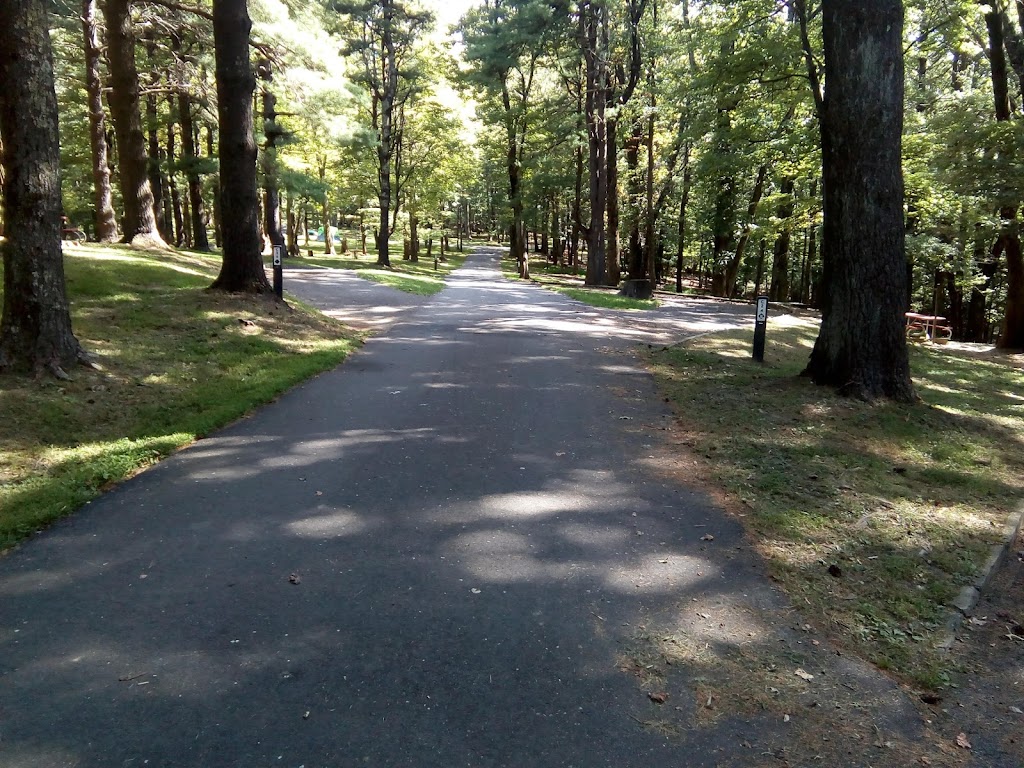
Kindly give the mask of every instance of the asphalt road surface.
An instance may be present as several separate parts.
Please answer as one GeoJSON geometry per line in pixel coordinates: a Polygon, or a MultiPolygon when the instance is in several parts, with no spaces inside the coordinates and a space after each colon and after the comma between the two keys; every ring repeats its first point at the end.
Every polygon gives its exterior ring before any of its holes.
{"type": "Polygon", "coordinates": [[[710,645],[756,636],[758,618],[788,611],[745,548],[740,528],[702,496],[650,468],[649,460],[670,418],[649,377],[627,351],[634,342],[751,321],[750,307],[705,303],[667,314],[660,330],[624,313],[600,313],[557,294],[500,279],[494,250],[474,254],[441,294],[386,311],[380,291],[346,304],[345,278],[288,272],[289,288],[326,308],[383,319],[389,327],[341,366],[135,478],[0,559],[0,763],[4,768],[185,766],[594,767],[757,765],[786,729],[779,717],[727,716],[709,728],[674,734],[649,725],[669,708],[678,713],[697,705],[680,699],[657,704],[629,665],[629,650],[649,624],[676,621],[698,600],[724,616],[706,631],[710,645]]]}

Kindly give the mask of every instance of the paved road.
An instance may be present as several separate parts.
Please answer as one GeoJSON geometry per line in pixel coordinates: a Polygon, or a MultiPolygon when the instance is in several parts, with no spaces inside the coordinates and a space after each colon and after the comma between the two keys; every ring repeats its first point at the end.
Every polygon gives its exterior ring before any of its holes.
{"type": "MultiPolygon", "coordinates": [[[[441,295],[410,308],[343,366],[286,394],[279,401],[142,474],[0,560],[0,766],[125,766],[342,766],[479,767],[755,765],[787,736],[781,717],[726,716],[714,727],[681,735],[641,725],[671,710],[682,718],[699,705],[680,697],[658,706],[630,665],[632,646],[654,625],[685,624],[710,646],[800,641],[763,623],[788,611],[745,548],[739,527],[701,496],[651,472],[649,462],[669,415],[653,395],[651,379],[624,353],[637,326],[600,318],[567,298],[499,279],[493,250],[473,256],[441,295]]],[[[320,304],[331,304],[330,291],[298,288],[320,304]]],[[[874,693],[898,708],[895,692],[883,683],[874,693]]],[[[859,686],[864,670],[844,669],[845,679],[859,686]]]]}

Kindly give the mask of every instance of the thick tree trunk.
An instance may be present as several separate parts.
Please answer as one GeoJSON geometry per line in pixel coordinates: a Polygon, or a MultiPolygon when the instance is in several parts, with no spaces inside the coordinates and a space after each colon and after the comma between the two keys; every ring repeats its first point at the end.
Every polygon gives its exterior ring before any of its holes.
{"type": "Polygon", "coordinates": [[[881,397],[907,402],[915,399],[904,332],[905,290],[905,242],[901,156],[904,85],[903,48],[903,9],[900,0],[864,0],[855,4],[827,0],[823,6],[825,64],[828,75],[821,122],[824,194],[822,326],[805,373],[818,383],[837,387],[841,393],[869,400],[881,397]]]}
{"type": "Polygon", "coordinates": [[[132,26],[129,0],[107,0],[103,7],[106,24],[107,56],[110,74],[109,102],[116,141],[119,176],[124,208],[123,241],[151,246],[165,246],[157,230],[153,195],[147,175],[147,160],[144,134],[141,125],[138,71],[136,65],[134,36],[132,26]]]}
{"type": "Polygon", "coordinates": [[[38,0],[4,0],[0,5],[0,81],[3,85],[3,96],[0,100],[0,140],[4,148],[3,204],[7,240],[3,243],[3,310],[0,319],[0,372],[48,372],[66,379],[64,370],[85,357],[73,333],[66,291],[61,248],[61,201],[58,108],[54,88],[47,5],[38,0]]]}
{"type": "Polygon", "coordinates": [[[101,47],[96,16],[96,0],[82,0],[82,21],[84,41],[85,76],[92,161],[95,239],[99,242],[109,243],[118,240],[116,216],[113,206],[109,164],[107,158],[106,129],[102,95],[102,82],[100,72],[101,47]]]}
{"type": "Polygon", "coordinates": [[[220,146],[220,192],[223,238],[223,249],[221,271],[211,288],[233,292],[268,293],[272,291],[261,257],[262,250],[258,224],[257,151],[253,135],[253,97],[255,81],[249,58],[249,40],[251,25],[245,0],[215,0],[213,11],[220,146]]]}

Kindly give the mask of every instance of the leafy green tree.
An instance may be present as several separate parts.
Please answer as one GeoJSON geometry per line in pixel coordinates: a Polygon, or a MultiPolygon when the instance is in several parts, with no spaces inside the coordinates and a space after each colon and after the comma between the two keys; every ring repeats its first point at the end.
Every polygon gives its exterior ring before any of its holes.
{"type": "Polygon", "coordinates": [[[516,260],[522,277],[528,277],[524,223],[523,172],[527,141],[535,116],[533,110],[539,71],[544,56],[557,30],[557,21],[551,4],[542,0],[496,0],[492,4],[469,10],[460,26],[465,46],[464,58],[468,66],[464,74],[465,81],[477,92],[482,118],[504,127],[505,165],[508,181],[508,200],[511,211],[510,234],[510,257],[516,260]]]}
{"type": "Polygon", "coordinates": [[[376,151],[380,216],[380,228],[378,236],[378,265],[390,266],[388,241],[394,227],[393,207],[396,203],[393,187],[393,164],[400,140],[399,118],[408,103],[420,90],[423,77],[422,65],[417,58],[417,45],[433,24],[433,14],[403,0],[336,0],[331,6],[348,20],[343,32],[346,42],[346,52],[360,61],[357,80],[370,94],[372,101],[370,112],[371,124],[376,136],[376,151]]]}

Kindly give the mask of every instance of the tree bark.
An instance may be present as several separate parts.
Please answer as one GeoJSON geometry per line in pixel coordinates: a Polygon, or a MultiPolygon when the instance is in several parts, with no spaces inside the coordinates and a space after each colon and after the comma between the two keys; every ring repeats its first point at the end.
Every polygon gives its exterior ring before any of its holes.
{"type": "MultiPolygon", "coordinates": [[[[206,229],[206,214],[202,191],[201,179],[196,167],[198,155],[195,138],[195,128],[192,112],[192,100],[188,92],[182,88],[177,95],[179,119],[181,130],[181,153],[187,184],[192,236],[192,249],[199,251],[210,251],[210,245],[206,229]]],[[[171,34],[172,51],[181,51],[181,37],[176,31],[171,34]]]]}
{"type": "Polygon", "coordinates": [[[602,0],[584,0],[580,10],[580,42],[584,53],[586,81],[585,109],[589,152],[589,180],[590,223],[586,230],[588,252],[585,285],[602,285],[605,277],[605,215],[607,204],[607,156],[606,115],[608,83],[607,62],[607,10],[602,0]]]}
{"type": "Polygon", "coordinates": [[[139,78],[135,56],[135,42],[131,19],[129,0],[107,0],[103,7],[106,24],[107,54],[110,76],[110,88],[109,101],[116,142],[119,177],[124,209],[123,241],[142,245],[166,247],[156,228],[153,193],[147,175],[147,157],[140,113],[139,78]]]}
{"type": "Polygon", "coordinates": [[[607,188],[607,232],[605,285],[617,286],[621,279],[620,234],[620,210],[618,193],[619,183],[618,177],[617,130],[618,120],[614,117],[609,117],[606,126],[607,188]]]}
{"type": "Polygon", "coordinates": [[[4,83],[0,107],[0,141],[4,148],[3,205],[7,240],[3,243],[3,310],[0,319],[0,372],[47,372],[67,379],[64,369],[86,358],[72,330],[65,283],[61,245],[61,200],[58,107],[54,87],[52,55],[49,36],[49,17],[44,3],[37,0],[4,0],[0,5],[0,82],[4,83]]]}
{"type": "Polygon", "coordinates": [[[868,400],[884,397],[906,402],[916,399],[911,380],[904,328],[906,282],[901,151],[904,103],[903,10],[900,0],[864,0],[854,3],[826,0],[822,8],[827,79],[820,124],[823,158],[824,200],[822,325],[805,373],[819,384],[834,386],[842,393],[868,400]]]}
{"type": "Polygon", "coordinates": [[[167,185],[170,201],[173,241],[176,247],[181,247],[186,241],[191,246],[191,240],[185,241],[184,217],[182,210],[181,197],[173,169],[177,159],[177,141],[176,126],[173,117],[175,107],[173,99],[169,99],[168,107],[172,117],[167,127],[167,137],[166,154],[169,171],[167,179],[167,185]]]}
{"type": "Polygon", "coordinates": [[[82,0],[82,22],[84,42],[85,76],[92,162],[95,237],[98,242],[109,243],[118,240],[116,216],[113,206],[109,164],[107,156],[106,129],[102,95],[102,81],[100,72],[101,47],[96,16],[96,0],[82,0]]]}
{"type": "Polygon", "coordinates": [[[272,291],[261,257],[262,250],[258,224],[257,151],[253,135],[253,99],[255,80],[249,58],[249,40],[251,25],[245,0],[215,0],[213,10],[220,152],[220,190],[223,248],[221,271],[211,288],[233,292],[268,293],[272,291]]]}
{"type": "MultiPolygon", "coordinates": [[[[1002,349],[1024,349],[1024,257],[1020,235],[1020,225],[1018,217],[1020,206],[1018,201],[1004,202],[1000,207],[1001,229],[993,249],[995,253],[1002,253],[1006,258],[1007,275],[1006,296],[1002,330],[996,345],[1002,349]]],[[[997,8],[985,16],[989,39],[989,58],[995,105],[995,114],[997,122],[1008,122],[1011,116],[1006,48],[1007,40],[1009,19],[997,8]]],[[[1008,146],[1009,156],[1013,157],[1013,148],[1008,146]]]]}
{"type": "Polygon", "coordinates": [[[154,60],[156,48],[151,29],[145,35],[145,46],[150,67],[149,89],[145,99],[146,133],[148,143],[147,156],[147,174],[153,199],[152,205],[158,233],[164,242],[171,242],[173,238],[168,231],[168,221],[165,210],[166,199],[160,160],[160,151],[157,96],[156,90],[160,81],[160,75],[154,60]]]}
{"type": "Polygon", "coordinates": [[[682,293],[683,289],[682,281],[684,252],[687,231],[686,226],[686,217],[692,182],[692,172],[690,163],[691,147],[687,142],[684,153],[683,177],[684,181],[680,202],[677,225],[678,245],[677,249],[676,278],[676,293],[682,293]]]}
{"type": "Polygon", "coordinates": [[[790,287],[789,272],[789,260],[792,219],[795,208],[793,198],[795,183],[793,177],[787,177],[782,180],[780,190],[782,198],[776,210],[776,217],[780,221],[782,229],[778,234],[774,243],[772,268],[768,294],[770,300],[776,302],[789,300],[790,287]]]}
{"type": "Polygon", "coordinates": [[[737,278],[741,264],[752,229],[758,206],[763,195],[768,169],[766,165],[760,165],[747,211],[747,218],[736,246],[734,254],[726,268],[725,277],[725,286],[728,297],[736,298],[737,278]]]}
{"type": "Polygon", "coordinates": [[[264,229],[272,245],[285,246],[285,240],[281,225],[280,200],[277,169],[277,143],[280,133],[277,123],[276,96],[271,89],[273,78],[272,63],[267,58],[260,62],[260,75],[265,84],[262,95],[263,105],[263,128],[265,139],[265,145],[263,155],[264,201],[264,229]]]}

